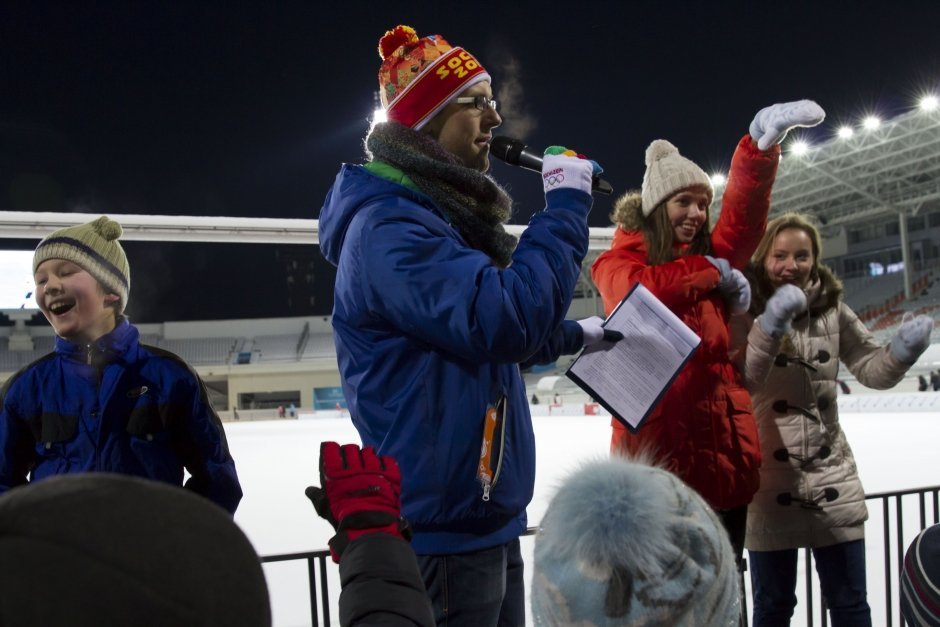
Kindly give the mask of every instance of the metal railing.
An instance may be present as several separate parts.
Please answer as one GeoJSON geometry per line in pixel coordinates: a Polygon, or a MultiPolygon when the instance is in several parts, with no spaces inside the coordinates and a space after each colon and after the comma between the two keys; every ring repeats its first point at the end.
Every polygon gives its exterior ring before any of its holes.
{"type": "Polygon", "coordinates": [[[311,614],[311,625],[316,627],[321,625],[330,626],[330,613],[329,590],[327,579],[327,560],[330,556],[329,550],[320,550],[316,551],[262,556],[261,563],[285,562],[303,560],[307,564],[309,598],[311,614]],[[317,589],[318,587],[323,617],[323,622],[319,622],[319,616],[317,598],[317,589]],[[319,578],[316,576],[319,571],[319,578]]]}
{"type": "MultiPolygon", "coordinates": [[[[929,487],[871,494],[866,496],[866,502],[880,501],[882,533],[882,552],[884,576],[882,591],[885,604],[884,623],[879,623],[873,609],[873,624],[881,624],[887,627],[893,627],[897,617],[897,624],[903,626],[905,622],[899,611],[893,611],[893,598],[899,583],[906,549],[917,533],[930,525],[940,523],[940,486],[929,487]],[[904,497],[917,500],[917,531],[905,537],[904,497]],[[933,515],[928,519],[928,513],[933,515]]],[[[804,549],[807,626],[814,627],[813,597],[815,592],[819,594],[818,610],[820,626],[828,627],[828,616],[825,601],[818,587],[814,585],[812,553],[810,549],[804,549]]],[[[870,602],[874,595],[873,580],[871,576],[871,565],[866,561],[868,572],[868,595],[870,602]]],[[[866,532],[866,544],[874,539],[866,532]]],[[[872,522],[871,517],[866,527],[872,522]]]]}
{"type": "MultiPolygon", "coordinates": [[[[878,493],[866,495],[866,501],[880,502],[884,567],[883,593],[885,601],[885,627],[894,627],[893,599],[906,549],[916,533],[904,534],[904,497],[917,500],[917,532],[932,524],[940,523],[940,485],[929,487],[878,493]]],[[[328,550],[262,556],[261,563],[305,561],[307,566],[311,622],[313,626],[330,625],[329,587],[327,581],[327,561],[331,558],[328,550]]],[[[808,627],[814,627],[814,598],[818,597],[819,601],[815,608],[818,612],[820,625],[828,627],[828,616],[825,601],[818,587],[814,582],[812,553],[810,549],[804,549],[806,623],[808,627]]],[[[524,536],[534,535],[536,528],[528,528],[524,536]]],[[[903,626],[905,622],[898,611],[897,624],[903,626]]],[[[869,575],[869,598],[872,598],[872,579],[869,575]]],[[[866,532],[866,543],[874,539],[866,532]]]]}

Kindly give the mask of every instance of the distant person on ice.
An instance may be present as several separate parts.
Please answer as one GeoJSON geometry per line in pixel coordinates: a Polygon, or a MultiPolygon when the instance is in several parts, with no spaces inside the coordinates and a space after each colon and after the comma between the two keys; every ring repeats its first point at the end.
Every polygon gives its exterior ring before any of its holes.
{"type": "Polygon", "coordinates": [[[751,315],[734,319],[735,337],[747,336],[744,373],[753,400],[763,458],[760,474],[760,487],[748,509],[746,539],[754,600],[753,627],[788,625],[796,603],[795,591],[799,548],[812,548],[824,597],[835,627],[872,625],[866,590],[864,523],[868,516],[863,490],[851,448],[839,422],[836,376],[841,364],[862,384],[873,389],[887,389],[897,385],[927,346],[934,321],[928,316],[907,313],[890,343],[881,346],[842,299],[843,291],[840,280],[822,263],[821,235],[809,221],[797,214],[785,214],[771,221],[753,257],[751,315]]]}
{"type": "Polygon", "coordinates": [[[380,39],[379,93],[390,121],[376,124],[366,139],[367,164],[342,167],[319,215],[321,251],[337,267],[333,319],[337,356],[347,408],[364,444],[398,461],[402,469],[402,511],[414,527],[413,544],[438,623],[453,626],[523,625],[525,598],[519,536],[527,529],[526,507],[534,493],[535,442],[525,386],[518,363],[550,360],[602,338],[599,321],[564,321],[588,244],[587,221],[595,163],[575,156],[546,154],[543,165],[546,208],[534,216],[519,241],[503,229],[513,203],[505,191],[485,173],[489,168],[489,143],[501,121],[488,72],[469,51],[449,44],[439,34],[419,38],[413,29],[399,25],[380,39]]]}
{"type": "Polygon", "coordinates": [[[234,514],[242,495],[233,460],[229,452],[221,421],[209,402],[204,384],[195,372],[175,354],[138,343],[139,333],[123,313],[129,297],[130,267],[119,241],[122,226],[105,216],[88,223],[59,230],[40,241],[33,258],[36,303],[57,334],[54,351],[15,373],[0,390],[0,492],[55,475],[99,471],[138,476],[180,486],[186,470],[191,475],[184,486],[214,502],[234,514]]]}

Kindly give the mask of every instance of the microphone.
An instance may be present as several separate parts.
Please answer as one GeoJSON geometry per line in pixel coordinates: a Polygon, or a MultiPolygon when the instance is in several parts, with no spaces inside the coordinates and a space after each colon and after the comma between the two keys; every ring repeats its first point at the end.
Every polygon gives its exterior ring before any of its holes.
{"type": "MultiPolygon", "coordinates": [[[[504,136],[494,136],[490,143],[490,151],[492,155],[509,164],[527,169],[541,174],[543,157],[528,150],[526,145],[520,140],[504,136]]],[[[611,185],[605,180],[595,175],[592,178],[592,191],[610,195],[613,190],[611,185]]]]}

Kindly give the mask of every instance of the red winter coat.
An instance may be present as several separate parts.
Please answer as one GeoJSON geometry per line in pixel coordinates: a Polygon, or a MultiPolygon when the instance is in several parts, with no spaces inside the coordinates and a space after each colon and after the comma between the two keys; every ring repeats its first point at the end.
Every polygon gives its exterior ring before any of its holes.
{"type": "MultiPolygon", "coordinates": [[[[643,284],[703,339],[699,347],[637,433],[633,435],[614,418],[611,452],[648,450],[696,490],[718,511],[746,505],[758,489],[761,455],[752,404],[742,378],[729,356],[728,308],[716,289],[720,274],[703,255],[678,255],[675,261],[654,266],[648,265],[646,247],[639,225],[642,218],[639,212],[619,222],[610,250],[598,257],[592,268],[593,279],[602,296],[606,312],[610,313],[637,281],[643,284]]],[[[772,187],[779,159],[779,146],[761,153],[746,135],[739,143],[732,160],[731,171],[723,198],[721,214],[711,234],[712,256],[728,259],[734,268],[742,269],[748,262],[765,230],[772,187]]]]}

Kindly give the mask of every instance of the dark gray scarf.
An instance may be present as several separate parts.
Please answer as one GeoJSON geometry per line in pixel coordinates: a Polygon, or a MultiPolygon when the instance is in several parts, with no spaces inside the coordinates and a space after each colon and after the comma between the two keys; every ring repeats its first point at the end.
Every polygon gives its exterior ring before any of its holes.
{"type": "Polygon", "coordinates": [[[503,225],[511,215],[511,200],[507,193],[492,179],[483,173],[465,166],[431,137],[394,122],[376,124],[366,140],[366,148],[369,155],[404,172],[420,190],[430,197],[470,246],[485,253],[500,267],[508,267],[518,239],[506,232],[503,225]]]}

